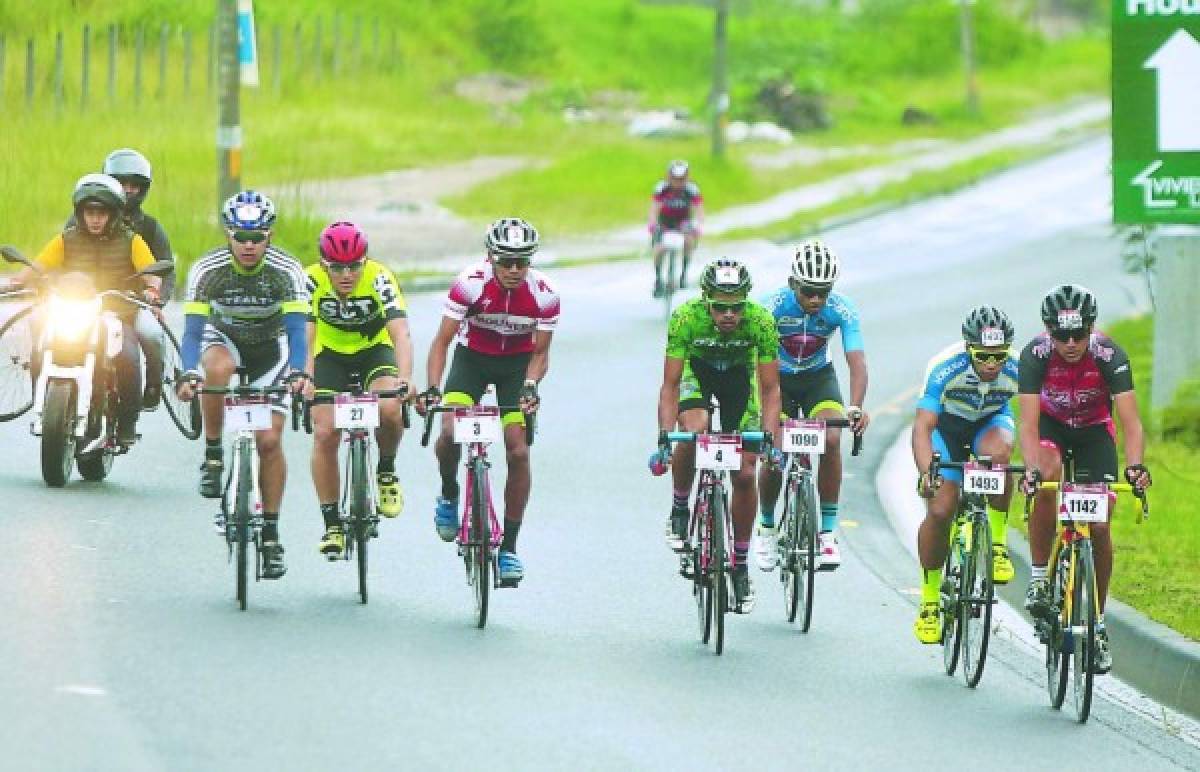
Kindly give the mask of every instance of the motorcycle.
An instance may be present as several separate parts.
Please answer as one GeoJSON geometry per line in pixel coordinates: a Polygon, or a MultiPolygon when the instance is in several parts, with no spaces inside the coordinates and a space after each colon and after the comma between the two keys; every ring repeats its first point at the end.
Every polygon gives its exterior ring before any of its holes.
{"type": "MultiPolygon", "coordinates": [[[[35,373],[31,433],[41,438],[41,470],[44,481],[51,487],[63,487],[70,477],[73,465],[85,480],[100,481],[108,475],[115,457],[129,450],[117,441],[118,387],[114,361],[124,346],[122,324],[114,311],[104,308],[106,298],[114,298],[140,308],[153,308],[131,292],[116,290],[97,291],[90,277],[82,273],[68,273],[52,280],[12,247],[4,247],[0,253],[6,261],[33,267],[45,288],[39,293],[42,299],[38,313],[34,368],[35,373]]],[[[130,280],[146,275],[165,276],[174,266],[168,261],[160,261],[133,275],[130,280]]]]}

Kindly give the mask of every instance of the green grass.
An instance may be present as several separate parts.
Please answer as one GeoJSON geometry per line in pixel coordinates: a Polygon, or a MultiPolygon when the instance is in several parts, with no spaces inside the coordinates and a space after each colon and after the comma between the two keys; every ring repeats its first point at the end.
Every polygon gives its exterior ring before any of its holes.
{"type": "MultiPolygon", "coordinates": [[[[707,162],[708,139],[632,140],[616,125],[565,125],[559,116],[563,105],[595,103],[604,92],[621,91],[642,107],[680,106],[703,118],[710,76],[711,10],[693,6],[648,6],[629,0],[341,0],[257,4],[263,88],[243,91],[244,183],[283,197],[278,241],[308,260],[315,256],[316,202],[295,200],[292,182],[435,164],[488,153],[544,157],[550,165],[489,183],[450,203],[468,216],[483,222],[500,212],[523,211],[550,234],[635,222],[645,217],[649,189],[668,157],[691,157],[711,210],[768,196],[776,191],[878,160],[878,155],[813,167],[759,172],[745,163],[749,148],[733,147],[725,163],[707,162]],[[464,75],[488,70],[518,72],[539,87],[524,104],[500,110],[454,96],[453,83],[464,75]],[[341,77],[333,78],[332,19],[337,8],[344,41],[350,38],[356,17],[364,21],[364,59],[357,71],[343,54],[341,77]],[[313,20],[324,20],[323,78],[313,70],[313,20]],[[285,45],[278,93],[274,88],[274,30],[280,28],[285,45]],[[301,57],[290,46],[298,22],[304,23],[301,57]],[[383,24],[380,48],[373,46],[374,20],[383,24]],[[398,56],[391,55],[391,29],[399,30],[398,56]]],[[[57,230],[68,213],[71,184],[115,147],[133,145],[151,157],[157,174],[146,208],[163,220],[185,263],[222,237],[215,223],[214,99],[205,87],[206,42],[214,4],[145,0],[80,3],[73,0],[0,0],[0,28],[6,32],[5,81],[0,100],[0,184],[7,206],[0,240],[35,253],[57,230]],[[66,32],[65,103],[60,111],[46,95],[30,110],[23,101],[23,37],[37,39],[38,94],[49,90],[53,30],[66,32]],[[161,100],[158,96],[157,31],[163,21],[172,25],[170,62],[181,60],[180,26],[194,31],[192,93],[184,97],[181,71],[172,64],[161,100]],[[94,28],[90,106],[79,107],[79,29],[86,20],[94,28]],[[99,31],[110,22],[121,26],[116,102],[110,104],[106,88],[106,44],[99,31]],[[148,25],[143,98],[134,104],[131,40],[136,25],[148,25]]],[[[847,18],[820,12],[799,13],[783,0],[757,0],[750,12],[734,14],[729,30],[734,117],[754,118],[753,87],[766,75],[786,73],[828,95],[836,130],[802,138],[819,146],[972,135],[1013,121],[1032,108],[1107,88],[1107,43],[1098,36],[1048,45],[985,0],[980,9],[983,115],[965,114],[955,39],[952,7],[874,0],[873,13],[847,18]],[[899,126],[898,115],[910,103],[937,115],[938,125],[914,130],[899,126]]]]}

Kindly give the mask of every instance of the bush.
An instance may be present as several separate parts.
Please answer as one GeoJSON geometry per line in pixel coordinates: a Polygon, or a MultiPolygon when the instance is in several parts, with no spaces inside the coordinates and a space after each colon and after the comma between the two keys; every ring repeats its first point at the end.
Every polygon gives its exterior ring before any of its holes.
{"type": "Polygon", "coordinates": [[[525,72],[546,68],[554,59],[554,44],[547,34],[541,16],[537,0],[507,0],[501,3],[494,0],[476,0],[473,4],[475,42],[490,64],[498,68],[513,72],[525,72]]]}

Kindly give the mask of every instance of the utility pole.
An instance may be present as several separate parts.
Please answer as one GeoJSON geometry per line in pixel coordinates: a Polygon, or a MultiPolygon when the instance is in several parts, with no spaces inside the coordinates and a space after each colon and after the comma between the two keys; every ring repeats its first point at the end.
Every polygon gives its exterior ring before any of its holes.
{"type": "Polygon", "coordinates": [[[229,197],[236,193],[241,186],[242,141],[240,119],[240,74],[237,0],[217,0],[217,42],[218,124],[216,133],[218,184],[218,208],[229,197]]]}
{"type": "Polygon", "coordinates": [[[715,0],[716,11],[713,83],[712,90],[713,119],[712,132],[712,157],[723,158],[725,149],[725,131],[730,103],[727,81],[727,27],[729,4],[728,0],[715,0]]]}
{"type": "Polygon", "coordinates": [[[976,75],[976,66],[974,24],[971,8],[975,0],[959,0],[960,10],[960,35],[966,83],[966,109],[970,115],[978,115],[980,110],[979,96],[976,75]]]}

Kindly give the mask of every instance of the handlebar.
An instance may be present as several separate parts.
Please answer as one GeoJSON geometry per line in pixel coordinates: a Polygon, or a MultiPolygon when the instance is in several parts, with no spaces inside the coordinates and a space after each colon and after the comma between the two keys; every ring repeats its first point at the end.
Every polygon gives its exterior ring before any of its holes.
{"type": "MultiPolygon", "coordinates": [[[[291,389],[285,386],[277,386],[259,387],[242,385],[233,387],[210,387],[204,386],[197,389],[195,393],[200,394],[244,396],[281,396],[291,393],[291,389]]],[[[293,431],[299,431],[301,422],[301,405],[302,399],[291,399],[290,408],[291,425],[293,431]]]]}
{"type": "MultiPolygon", "coordinates": [[[[812,419],[822,422],[826,428],[847,429],[851,429],[854,425],[849,419],[843,418],[831,418],[829,419],[812,419]]],[[[863,434],[858,433],[854,433],[851,454],[852,456],[857,457],[861,453],[863,442],[863,434]]]]}
{"type": "MultiPolygon", "coordinates": [[[[1102,485],[1109,491],[1115,493],[1132,493],[1139,501],[1141,505],[1137,523],[1149,518],[1149,510],[1147,492],[1127,483],[1117,482],[1101,482],[1099,483],[1087,483],[1094,485],[1102,485]]],[[[1043,481],[1038,483],[1037,487],[1038,491],[1059,491],[1061,487],[1060,481],[1043,481]]],[[[1029,517],[1034,499],[1034,495],[1026,495],[1025,512],[1026,520],[1029,517]]]]}
{"type": "MultiPolygon", "coordinates": [[[[344,392],[317,394],[310,400],[303,400],[303,423],[305,432],[309,434],[313,433],[311,409],[314,405],[332,404],[340,394],[359,396],[370,394],[380,399],[406,399],[408,394],[407,388],[400,388],[371,391],[353,390],[344,392]]],[[[411,428],[408,405],[404,404],[402,408],[402,424],[404,428],[411,428]]]]}
{"type": "Polygon", "coordinates": [[[667,442],[694,442],[704,436],[736,436],[747,442],[763,442],[769,447],[773,447],[773,439],[771,433],[762,431],[732,432],[724,433],[672,431],[666,433],[665,438],[667,442]]]}

